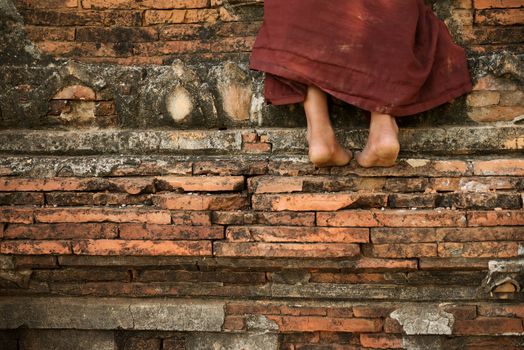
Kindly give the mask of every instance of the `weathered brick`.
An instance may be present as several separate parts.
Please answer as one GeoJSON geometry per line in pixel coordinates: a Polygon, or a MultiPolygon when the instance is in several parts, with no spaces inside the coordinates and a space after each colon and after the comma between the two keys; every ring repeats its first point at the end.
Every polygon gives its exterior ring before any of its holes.
{"type": "Polygon", "coordinates": [[[217,211],[213,213],[213,223],[225,225],[261,224],[262,225],[278,225],[301,226],[314,226],[315,222],[315,214],[307,212],[276,212],[254,211],[229,211],[227,212],[217,211]]]}
{"type": "Polygon", "coordinates": [[[59,224],[38,224],[28,225],[12,224],[8,226],[4,233],[6,238],[16,238],[41,240],[48,239],[64,239],[87,238],[97,239],[102,238],[116,238],[118,234],[117,227],[115,224],[103,224],[87,223],[83,224],[71,223],[63,223],[59,224]]]}
{"type": "Polygon", "coordinates": [[[225,331],[244,330],[245,330],[246,326],[245,318],[242,316],[230,315],[226,315],[224,321],[223,328],[225,331]]]}
{"type": "Polygon", "coordinates": [[[0,205],[44,205],[45,201],[43,193],[25,192],[4,192],[0,194],[0,205]]]}
{"type": "Polygon", "coordinates": [[[246,257],[294,257],[315,258],[338,257],[357,256],[360,252],[359,244],[329,243],[310,243],[306,244],[294,243],[267,243],[263,242],[257,243],[246,242],[234,243],[215,242],[213,248],[215,256],[246,257]]]}
{"type": "Polygon", "coordinates": [[[360,344],[366,348],[385,349],[395,349],[400,348],[400,349],[404,348],[402,338],[403,337],[395,335],[387,334],[360,334],[360,344]]]}
{"type": "Polygon", "coordinates": [[[147,25],[161,24],[188,23],[208,22],[213,23],[217,21],[218,17],[218,12],[216,9],[196,10],[191,9],[187,10],[146,10],[144,14],[144,24],[147,25]]]}
{"type": "Polygon", "coordinates": [[[48,255],[19,255],[14,257],[14,261],[17,268],[54,268],[58,267],[57,258],[56,256],[48,255]]]}
{"type": "Polygon", "coordinates": [[[248,242],[250,241],[273,242],[329,242],[352,243],[362,243],[369,242],[369,234],[368,229],[362,228],[334,228],[312,227],[274,226],[269,227],[265,226],[229,226],[226,231],[226,238],[230,241],[248,242]]]}
{"type": "Polygon", "coordinates": [[[310,211],[315,210],[322,211],[337,210],[345,208],[360,208],[381,207],[386,205],[387,201],[387,196],[382,194],[366,193],[334,193],[332,194],[301,194],[259,195],[255,194],[252,198],[252,205],[254,210],[264,210],[283,211],[287,210],[296,211],[310,211]]]}
{"type": "Polygon", "coordinates": [[[427,257],[437,256],[437,244],[433,243],[413,243],[409,244],[374,244],[367,247],[372,255],[376,257],[395,258],[427,257]]]}
{"type": "Polygon", "coordinates": [[[67,241],[58,240],[54,241],[20,240],[10,241],[6,240],[0,242],[0,253],[5,254],[19,254],[23,255],[26,254],[30,255],[49,254],[71,254],[71,250],[70,243],[67,241]]]}
{"type": "Polygon", "coordinates": [[[524,318],[524,305],[519,304],[511,305],[491,305],[480,304],[478,307],[478,313],[480,316],[499,317],[499,316],[506,317],[511,317],[524,318]]]}
{"type": "Polygon", "coordinates": [[[173,194],[160,194],[153,197],[153,201],[158,207],[175,210],[237,210],[244,209],[248,204],[248,198],[244,195],[233,194],[229,195],[213,195],[173,194]]]}
{"type": "Polygon", "coordinates": [[[33,223],[33,209],[25,207],[26,208],[16,207],[0,207],[0,222],[12,223],[29,224],[33,223]]]}
{"type": "Polygon", "coordinates": [[[524,22],[524,10],[519,8],[511,9],[485,9],[476,11],[475,24],[484,25],[516,25],[520,24],[524,22]]]}
{"type": "Polygon", "coordinates": [[[16,3],[18,7],[25,8],[77,8],[77,0],[49,0],[44,3],[39,1],[31,0],[17,0],[16,3]]]}
{"type": "Polygon", "coordinates": [[[142,42],[153,41],[158,40],[158,31],[154,28],[144,28],[122,27],[105,28],[95,27],[80,27],[76,29],[76,41],[83,42],[127,42],[125,41],[142,42]]]}
{"type": "Polygon", "coordinates": [[[524,2],[521,0],[474,0],[473,2],[476,9],[499,8],[515,8],[524,6],[524,2]]]}
{"type": "Polygon", "coordinates": [[[211,241],[173,241],[159,240],[155,241],[133,240],[109,240],[102,239],[98,240],[83,240],[73,241],[72,247],[74,254],[85,255],[150,255],[154,256],[163,255],[201,256],[212,255],[211,246],[211,241]]]}
{"type": "Polygon", "coordinates": [[[467,213],[468,221],[468,225],[471,226],[524,226],[524,211],[520,210],[501,210],[499,211],[472,211],[467,213]]]}
{"type": "Polygon", "coordinates": [[[184,225],[207,226],[211,226],[211,216],[210,212],[186,211],[171,211],[172,223],[176,225],[184,225]]]}
{"type": "Polygon", "coordinates": [[[481,316],[473,320],[458,320],[454,323],[453,330],[454,335],[489,335],[513,333],[521,333],[524,331],[521,319],[504,317],[485,317],[481,316]]]}
{"type": "Polygon", "coordinates": [[[442,241],[455,242],[465,242],[488,241],[520,241],[524,240],[524,229],[517,227],[508,227],[498,226],[496,227],[482,227],[460,228],[437,228],[434,233],[434,237],[442,241]]]}
{"type": "Polygon", "coordinates": [[[173,239],[188,240],[217,239],[224,239],[224,228],[221,226],[191,226],[177,225],[133,224],[119,224],[119,237],[122,239],[129,239],[134,240],[138,239],[159,240],[173,239]]]}
{"type": "Polygon", "coordinates": [[[432,257],[425,258],[423,257],[419,259],[419,265],[420,269],[425,270],[486,270],[488,267],[489,258],[466,258],[462,257],[452,258],[430,258],[432,257]]]}
{"type": "Polygon", "coordinates": [[[151,178],[67,178],[63,177],[47,178],[13,178],[5,177],[0,179],[0,191],[92,191],[104,191],[108,190],[116,192],[124,192],[135,195],[140,193],[153,191],[153,179],[151,178]]]}
{"type": "Polygon", "coordinates": [[[352,226],[377,227],[381,226],[398,227],[434,227],[465,226],[466,220],[465,214],[459,211],[443,210],[436,210],[390,210],[378,211],[374,210],[368,211],[357,211],[321,212],[317,213],[317,224],[324,226],[352,226]]]}
{"type": "Polygon", "coordinates": [[[96,208],[54,208],[52,209],[35,209],[34,215],[37,222],[49,223],[60,222],[141,222],[156,224],[171,224],[171,218],[169,211],[161,210],[146,210],[133,208],[131,209],[118,209],[96,208]]]}
{"type": "Polygon", "coordinates": [[[266,317],[277,323],[281,332],[292,332],[333,331],[356,332],[377,332],[381,330],[382,326],[382,320],[378,319],[356,319],[308,316],[283,316],[269,315],[266,317]]]}
{"type": "Polygon", "coordinates": [[[119,26],[141,26],[141,13],[138,11],[104,11],[76,10],[70,9],[66,10],[58,9],[31,9],[29,10],[21,10],[20,12],[26,23],[34,25],[49,25],[54,26],[58,23],[63,26],[72,26],[76,25],[81,26],[87,25],[94,26],[110,26],[114,25],[119,26]]]}
{"type": "Polygon", "coordinates": [[[438,255],[442,257],[458,257],[477,258],[486,257],[509,258],[518,256],[518,242],[486,242],[464,243],[454,243],[450,242],[448,243],[438,243],[438,255]]]}
{"type": "Polygon", "coordinates": [[[495,175],[511,176],[509,175],[518,176],[524,176],[524,160],[520,159],[499,159],[495,160],[483,161],[478,161],[474,162],[474,175],[495,175]]]}
{"type": "Polygon", "coordinates": [[[171,191],[181,189],[186,192],[202,192],[225,191],[238,191],[243,189],[244,183],[244,176],[196,176],[190,177],[168,176],[158,177],[155,179],[156,185],[160,190],[171,191]]]}

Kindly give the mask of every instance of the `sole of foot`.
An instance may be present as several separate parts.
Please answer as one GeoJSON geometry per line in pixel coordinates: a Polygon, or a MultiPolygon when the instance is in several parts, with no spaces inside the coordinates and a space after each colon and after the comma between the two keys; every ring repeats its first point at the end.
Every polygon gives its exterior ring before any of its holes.
{"type": "Polygon", "coordinates": [[[352,153],[346,150],[339,145],[336,149],[330,149],[325,147],[319,148],[317,147],[309,149],[309,158],[312,163],[317,167],[321,167],[342,166],[349,164],[353,157],[352,153]]]}
{"type": "Polygon", "coordinates": [[[373,167],[391,167],[396,165],[396,161],[400,150],[399,144],[391,144],[386,147],[382,147],[375,151],[368,150],[364,149],[363,151],[357,152],[356,151],[355,158],[358,164],[362,167],[368,168],[373,167]]]}

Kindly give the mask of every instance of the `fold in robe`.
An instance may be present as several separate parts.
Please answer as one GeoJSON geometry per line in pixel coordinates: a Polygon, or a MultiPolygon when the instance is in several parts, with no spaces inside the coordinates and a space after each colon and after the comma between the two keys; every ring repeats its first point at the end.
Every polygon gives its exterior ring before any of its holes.
{"type": "Polygon", "coordinates": [[[249,69],[265,72],[264,91],[265,103],[278,105],[302,102],[306,98],[307,84],[313,84],[337,98],[360,108],[399,116],[410,115],[430,109],[453,99],[472,90],[472,84],[464,49],[454,43],[446,25],[433,12],[432,8],[421,0],[265,0],[263,23],[257,34],[249,60],[249,69]]]}

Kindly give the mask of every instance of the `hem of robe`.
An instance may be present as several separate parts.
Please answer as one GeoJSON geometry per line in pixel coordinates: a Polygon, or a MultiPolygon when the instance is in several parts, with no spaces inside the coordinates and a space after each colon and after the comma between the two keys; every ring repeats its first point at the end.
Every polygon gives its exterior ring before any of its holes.
{"type": "MultiPolygon", "coordinates": [[[[268,62],[260,59],[258,54],[256,59],[252,55],[249,62],[249,69],[272,74],[278,78],[290,79],[290,83],[295,82],[302,84],[314,84],[322,90],[343,101],[365,110],[372,112],[377,112],[386,114],[390,114],[397,117],[413,115],[434,108],[472,91],[473,85],[467,68],[461,71],[465,73],[462,80],[463,83],[454,87],[444,90],[436,94],[437,96],[432,99],[408,105],[396,106],[382,104],[377,101],[338,91],[315,79],[303,73],[296,72],[272,62],[268,62]]],[[[279,105],[303,102],[307,94],[296,89],[291,88],[295,93],[279,98],[265,98],[266,102],[268,101],[274,105],[279,105]]],[[[287,54],[295,67],[297,67],[297,61],[306,61],[306,58],[279,51],[279,53],[287,54]]],[[[257,48],[257,50],[267,51],[271,58],[271,50],[265,50],[262,48],[257,48]]],[[[367,77],[367,79],[377,79],[373,77],[367,77]]],[[[309,70],[303,69],[305,73],[309,70]]]]}

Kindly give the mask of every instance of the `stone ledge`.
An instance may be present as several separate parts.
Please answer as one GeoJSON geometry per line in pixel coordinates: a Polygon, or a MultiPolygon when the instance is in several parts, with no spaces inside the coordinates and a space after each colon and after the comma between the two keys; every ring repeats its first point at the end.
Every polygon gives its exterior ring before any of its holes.
{"type": "Polygon", "coordinates": [[[33,329],[57,329],[136,330],[187,331],[215,331],[220,332],[225,319],[224,310],[225,303],[218,301],[186,300],[182,299],[170,300],[165,299],[87,298],[45,297],[1,297],[0,302],[0,329],[15,329],[23,326],[33,329]]]}
{"type": "MultiPolygon", "coordinates": [[[[306,130],[301,128],[259,128],[255,129],[203,130],[126,130],[116,129],[72,131],[30,130],[0,130],[0,152],[11,154],[50,154],[85,155],[108,154],[160,154],[181,155],[188,154],[225,155],[259,153],[268,155],[289,154],[307,154],[306,130]],[[262,141],[247,142],[248,148],[244,140],[253,135],[262,141]],[[258,144],[267,147],[253,147],[258,144]]],[[[439,128],[401,128],[400,138],[403,155],[413,154],[446,155],[509,153],[524,150],[524,125],[506,126],[457,127],[439,128]]],[[[349,149],[360,149],[364,146],[368,130],[362,129],[355,130],[338,132],[339,140],[349,149]]]]}

